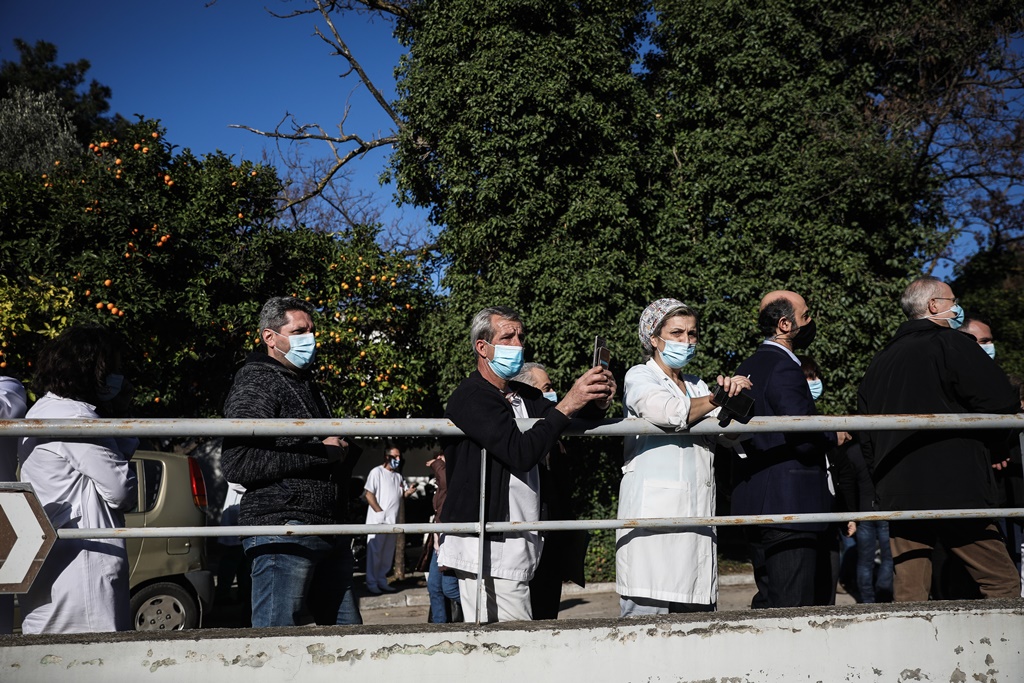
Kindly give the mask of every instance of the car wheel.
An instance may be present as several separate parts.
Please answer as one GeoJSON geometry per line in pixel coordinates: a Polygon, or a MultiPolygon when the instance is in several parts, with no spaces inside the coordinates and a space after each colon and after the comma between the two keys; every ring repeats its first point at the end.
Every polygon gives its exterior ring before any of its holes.
{"type": "Polygon", "coordinates": [[[131,597],[131,606],[135,630],[179,630],[195,628],[199,622],[199,607],[195,597],[180,585],[170,582],[164,582],[145,586],[131,597]]]}

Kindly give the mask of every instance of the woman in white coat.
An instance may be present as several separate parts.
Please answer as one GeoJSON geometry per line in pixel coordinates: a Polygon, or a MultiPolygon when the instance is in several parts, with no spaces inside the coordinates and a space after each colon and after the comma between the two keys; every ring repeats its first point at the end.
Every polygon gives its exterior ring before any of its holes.
{"type": "MultiPolygon", "coordinates": [[[[123,528],[125,512],[137,503],[137,480],[129,460],[139,442],[133,438],[53,439],[33,436],[20,440],[21,479],[32,484],[54,528],[123,528]]],[[[24,633],[80,633],[131,629],[128,561],[124,539],[59,539],[53,546],[29,592],[20,598],[24,633]]],[[[25,416],[34,419],[87,419],[125,416],[131,396],[130,386],[120,373],[120,354],[113,334],[100,326],[71,327],[44,348],[37,362],[35,385],[38,393],[44,394],[25,416]]]]}
{"type": "MultiPolygon", "coordinates": [[[[716,608],[718,591],[717,579],[716,532],[712,526],[669,533],[655,529],[625,529],[617,531],[616,580],[622,617],[693,611],[711,611],[716,608]]],[[[639,321],[639,336],[647,363],[630,368],[624,382],[625,416],[643,418],[659,426],[682,432],[704,416],[718,414],[707,385],[698,377],[680,372],[695,353],[699,337],[697,313],[676,299],[659,299],[646,308],[639,321]]],[[[715,437],[670,434],[629,436],[625,440],[623,476],[620,486],[618,515],[619,519],[712,516],[715,510],[714,451],[715,437]]],[[[725,378],[719,375],[717,381],[731,397],[752,386],[746,377],[725,378]]]]}

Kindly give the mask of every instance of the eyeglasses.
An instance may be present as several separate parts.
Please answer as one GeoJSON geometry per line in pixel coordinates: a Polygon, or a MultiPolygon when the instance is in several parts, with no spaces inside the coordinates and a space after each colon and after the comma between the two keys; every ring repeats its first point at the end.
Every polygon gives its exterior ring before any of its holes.
{"type": "Polygon", "coordinates": [[[947,300],[952,301],[954,305],[958,305],[958,299],[955,297],[949,298],[951,297],[932,297],[933,300],[947,300]]]}

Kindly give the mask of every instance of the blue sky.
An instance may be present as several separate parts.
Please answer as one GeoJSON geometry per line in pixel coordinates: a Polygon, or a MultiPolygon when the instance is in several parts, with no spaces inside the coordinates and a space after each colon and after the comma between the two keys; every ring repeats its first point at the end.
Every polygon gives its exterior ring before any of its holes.
{"type": "MultiPolygon", "coordinates": [[[[86,58],[92,63],[88,76],[112,88],[111,109],[133,120],[135,113],[162,120],[169,142],[199,155],[220,150],[238,159],[259,160],[268,141],[248,131],[229,128],[230,124],[243,124],[264,130],[272,130],[286,113],[294,114],[301,123],[319,123],[334,134],[347,104],[351,108],[344,130],[367,137],[390,134],[391,122],[353,76],[340,78],[347,66],[341,57],[331,55],[331,48],[313,33],[317,24],[327,30],[320,15],[291,19],[274,18],[265,8],[284,13],[307,4],[298,0],[219,0],[207,7],[209,0],[0,0],[0,60],[18,61],[12,39],[45,40],[57,46],[59,64],[86,58]]],[[[390,100],[394,99],[394,69],[401,53],[390,22],[351,13],[334,17],[335,24],[355,55],[390,100]]],[[[393,187],[379,185],[378,179],[387,162],[387,149],[378,149],[351,164],[353,188],[374,192],[381,203],[392,204],[393,187]]],[[[407,208],[390,208],[386,218],[414,225],[425,224],[425,213],[407,208]]],[[[306,152],[320,154],[315,146],[306,152]]]]}

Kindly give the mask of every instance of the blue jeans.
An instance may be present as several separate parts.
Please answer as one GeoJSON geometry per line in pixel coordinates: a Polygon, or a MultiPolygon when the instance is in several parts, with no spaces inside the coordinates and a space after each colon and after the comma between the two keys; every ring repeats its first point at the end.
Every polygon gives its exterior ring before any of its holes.
{"type": "MultiPolygon", "coordinates": [[[[243,538],[243,547],[252,564],[252,627],[263,627],[305,625],[361,624],[362,620],[352,588],[353,562],[349,538],[344,536],[263,536],[243,538]]],[[[289,521],[287,525],[300,525],[299,521],[289,521]]]]}
{"type": "Polygon", "coordinates": [[[449,573],[442,573],[438,567],[436,550],[432,550],[427,585],[431,609],[431,623],[446,623],[447,609],[445,598],[456,601],[460,600],[459,586],[457,577],[449,573]]]}
{"type": "Polygon", "coordinates": [[[893,559],[890,546],[888,523],[883,521],[859,521],[857,525],[856,535],[857,557],[857,582],[860,602],[871,603],[881,600],[890,602],[893,591],[893,559]],[[875,576],[875,554],[876,544],[880,551],[881,563],[875,576]]]}

